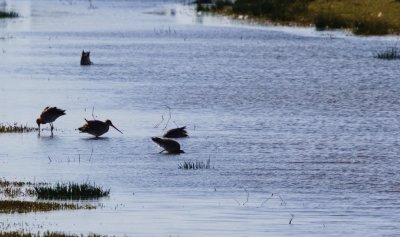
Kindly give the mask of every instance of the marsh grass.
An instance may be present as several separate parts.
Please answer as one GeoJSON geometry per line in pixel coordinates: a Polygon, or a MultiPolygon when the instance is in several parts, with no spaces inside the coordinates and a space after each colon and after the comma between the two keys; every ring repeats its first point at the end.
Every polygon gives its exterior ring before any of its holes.
{"type": "Polygon", "coordinates": [[[74,200],[87,199],[97,199],[103,197],[109,196],[110,189],[104,189],[100,186],[96,186],[95,184],[85,183],[81,184],[73,183],[58,183],[52,186],[46,185],[42,185],[34,186],[35,192],[38,198],[43,199],[70,199],[74,200]]]}
{"type": "Polygon", "coordinates": [[[21,133],[34,132],[38,131],[38,128],[30,127],[29,127],[26,125],[19,125],[16,123],[12,124],[14,125],[8,124],[0,124],[0,133],[21,133]]]}
{"type": "MultiPolygon", "coordinates": [[[[49,187],[49,184],[45,183],[19,182],[21,181],[8,181],[4,179],[0,179],[0,213],[12,214],[15,213],[43,212],[59,210],[67,210],[90,209],[94,209],[97,207],[89,204],[83,205],[75,203],[67,203],[38,201],[16,200],[17,199],[21,199],[21,197],[29,197],[27,198],[39,197],[39,196],[36,190],[41,188],[45,188],[49,187]],[[7,201],[2,199],[7,198],[7,201]]],[[[75,185],[76,186],[81,187],[81,189],[86,190],[80,185],[75,185]]],[[[63,199],[59,195],[57,199],[63,199]]],[[[74,185],[69,185],[71,186],[66,187],[73,187],[74,185]]],[[[68,197],[64,199],[72,199],[68,197]]],[[[64,185],[58,185],[62,187],[64,185]]]]}
{"type": "Polygon", "coordinates": [[[191,170],[206,169],[210,169],[210,160],[209,158],[205,164],[203,161],[197,161],[197,160],[193,162],[191,161],[185,161],[177,166],[179,167],[177,168],[182,169],[191,170]]]}
{"type": "Polygon", "coordinates": [[[394,47],[390,48],[389,48],[384,51],[375,53],[374,56],[375,58],[387,60],[393,60],[400,59],[400,50],[398,48],[394,47]]]}
{"type": "MultiPolygon", "coordinates": [[[[86,235],[81,235],[69,234],[61,232],[53,232],[47,231],[43,233],[37,232],[39,233],[32,233],[21,231],[11,231],[9,232],[0,232],[0,237],[83,237],[86,235]]],[[[85,236],[88,237],[104,237],[106,236],[95,234],[89,234],[85,236]]]]}
{"type": "MultiPolygon", "coordinates": [[[[9,181],[4,179],[0,179],[0,195],[7,198],[29,197],[33,197],[35,194],[34,188],[34,183],[29,182],[13,181],[9,181]]],[[[46,185],[46,183],[36,183],[35,185],[39,186],[40,185],[46,185]]]]}
{"type": "Polygon", "coordinates": [[[13,11],[8,12],[4,11],[0,11],[0,18],[14,18],[19,17],[19,14],[13,11]]]}
{"type": "Polygon", "coordinates": [[[89,209],[95,209],[96,207],[92,205],[82,205],[66,203],[46,202],[32,201],[10,200],[0,200],[0,213],[11,214],[18,213],[41,212],[45,212],[59,210],[68,210],[89,209]]]}

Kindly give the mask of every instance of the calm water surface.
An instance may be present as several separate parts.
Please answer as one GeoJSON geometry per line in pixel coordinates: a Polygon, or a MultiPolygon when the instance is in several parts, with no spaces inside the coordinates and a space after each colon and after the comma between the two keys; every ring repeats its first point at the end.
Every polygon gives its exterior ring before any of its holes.
{"type": "Polygon", "coordinates": [[[0,122],[15,122],[35,126],[35,119],[46,105],[55,105],[67,110],[67,115],[57,120],[54,139],[45,130],[40,138],[35,134],[0,134],[0,176],[10,180],[58,182],[83,182],[87,180],[111,189],[111,196],[93,203],[103,206],[95,211],[70,211],[17,215],[0,215],[1,230],[60,231],[135,236],[398,236],[400,232],[400,129],[399,125],[400,95],[399,62],[383,61],[373,58],[373,53],[396,44],[397,38],[366,38],[349,36],[344,33],[316,32],[310,29],[246,25],[208,16],[198,16],[180,1],[93,0],[90,7],[89,1],[21,0],[2,1],[0,7],[20,11],[22,18],[0,20],[0,122]],[[159,154],[160,148],[151,142],[150,137],[159,135],[176,125],[187,126],[191,138],[179,140],[186,153],[178,156],[159,154]],[[75,130],[84,122],[83,118],[92,118],[93,107],[95,117],[102,120],[110,119],[124,134],[112,130],[102,139],[95,140],[75,130]],[[177,169],[183,161],[202,161],[211,160],[212,169],[192,171],[177,169]],[[82,68],[79,64],[82,49],[91,51],[92,66],[82,68]],[[167,106],[171,107],[171,119],[167,125],[169,111],[167,106]]]}

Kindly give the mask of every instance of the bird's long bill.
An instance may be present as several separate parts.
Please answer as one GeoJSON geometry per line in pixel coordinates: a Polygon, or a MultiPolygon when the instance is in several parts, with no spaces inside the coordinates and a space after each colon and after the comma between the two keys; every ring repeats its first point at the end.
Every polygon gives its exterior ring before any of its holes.
{"type": "Polygon", "coordinates": [[[122,134],[124,134],[122,132],[113,125],[111,123],[110,127],[111,126],[122,134]]]}

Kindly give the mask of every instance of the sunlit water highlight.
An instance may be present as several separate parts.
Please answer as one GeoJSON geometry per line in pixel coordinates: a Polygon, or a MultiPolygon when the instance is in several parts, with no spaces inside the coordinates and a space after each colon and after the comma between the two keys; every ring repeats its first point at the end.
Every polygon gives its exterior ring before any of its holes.
{"type": "Polygon", "coordinates": [[[233,22],[224,17],[196,16],[192,9],[175,1],[93,1],[90,9],[88,1],[11,0],[3,7],[21,12],[22,18],[0,20],[0,80],[1,122],[14,122],[35,126],[35,119],[46,105],[55,105],[67,110],[67,115],[58,119],[54,139],[44,130],[40,138],[35,134],[0,134],[0,175],[10,180],[58,182],[90,180],[111,190],[111,197],[97,201],[104,207],[96,210],[70,211],[17,215],[0,215],[0,230],[21,229],[35,231],[55,230],[81,234],[92,232],[103,234],[137,236],[396,236],[400,231],[399,115],[400,99],[399,67],[397,61],[383,61],[373,58],[373,53],[396,44],[397,38],[359,38],[336,32],[315,32],[312,28],[263,27],[233,22]],[[149,138],[163,134],[169,112],[166,106],[172,107],[169,128],[186,125],[191,138],[179,140],[186,153],[178,156],[158,154],[159,149],[149,138]],[[96,119],[110,119],[124,134],[112,130],[102,139],[95,140],[75,130],[84,123],[83,118],[92,118],[93,107],[96,119]],[[212,169],[192,171],[177,169],[182,161],[202,161],[211,160],[212,169]],[[79,64],[82,49],[91,51],[92,66],[82,68],[79,64]],[[162,116],[165,120],[155,129],[162,116]]]}

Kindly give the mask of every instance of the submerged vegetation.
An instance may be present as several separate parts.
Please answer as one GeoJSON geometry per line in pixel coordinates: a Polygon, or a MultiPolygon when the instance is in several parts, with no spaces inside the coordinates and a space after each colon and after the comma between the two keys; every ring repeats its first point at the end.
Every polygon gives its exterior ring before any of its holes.
{"type": "Polygon", "coordinates": [[[88,209],[95,209],[96,207],[92,205],[86,205],[82,206],[82,205],[66,203],[46,202],[31,201],[9,200],[0,200],[0,213],[12,214],[17,213],[42,212],[69,209],[67,210],[88,209]]]}
{"type": "MultiPolygon", "coordinates": [[[[59,232],[53,232],[47,231],[43,233],[37,232],[39,233],[32,233],[21,231],[11,231],[9,232],[0,232],[0,237],[83,237],[86,235],[80,235],[70,234],[59,232]]],[[[91,234],[89,234],[85,236],[88,237],[103,237],[103,235],[91,234]]]]}
{"type": "Polygon", "coordinates": [[[46,186],[40,185],[34,187],[34,188],[38,198],[45,199],[72,199],[76,200],[83,199],[94,199],[102,197],[108,196],[110,192],[110,188],[105,190],[101,187],[94,184],[86,183],[81,184],[73,183],[58,183],[52,186],[44,185],[46,186]]]}
{"type": "Polygon", "coordinates": [[[205,164],[203,161],[194,161],[196,162],[189,161],[185,161],[177,166],[179,167],[177,168],[182,169],[191,170],[206,169],[210,169],[210,160],[209,158],[205,164]]]}
{"type": "Polygon", "coordinates": [[[379,52],[374,55],[374,57],[380,59],[391,60],[400,59],[400,50],[398,48],[394,47],[390,48],[388,48],[388,49],[382,52],[379,52]]]}
{"type": "Polygon", "coordinates": [[[232,1],[228,0],[218,0],[212,5],[203,5],[198,3],[197,11],[211,11],[235,16],[240,19],[245,19],[249,18],[260,22],[269,21],[285,24],[315,25],[318,30],[333,29],[350,29],[354,34],[361,35],[377,35],[396,34],[400,33],[400,21],[397,19],[400,14],[400,1],[386,0],[345,0],[347,1],[336,0],[240,0],[232,1]]]}
{"type": "Polygon", "coordinates": [[[0,133],[22,133],[33,132],[38,131],[38,128],[30,127],[29,127],[26,125],[19,125],[16,123],[12,124],[0,124],[0,133]]]}
{"type": "Polygon", "coordinates": [[[0,18],[12,18],[19,17],[19,14],[13,11],[8,12],[4,11],[0,11],[0,18]]]}

